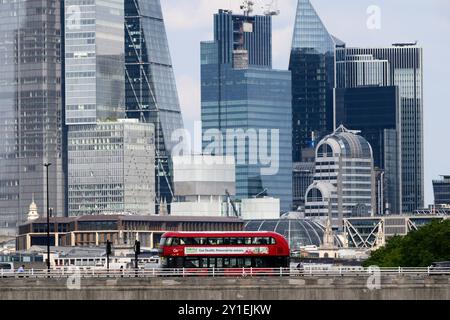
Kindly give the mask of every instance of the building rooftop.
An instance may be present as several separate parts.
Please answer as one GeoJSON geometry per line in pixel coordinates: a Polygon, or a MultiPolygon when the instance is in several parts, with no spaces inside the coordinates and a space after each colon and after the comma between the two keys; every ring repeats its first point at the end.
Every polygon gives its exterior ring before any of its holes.
{"type": "MultiPolygon", "coordinates": [[[[50,218],[50,223],[63,223],[78,222],[101,221],[128,221],[159,222],[242,222],[242,220],[238,218],[234,217],[194,217],[186,216],[188,217],[178,216],[163,216],[151,215],[145,216],[139,215],[89,215],[91,216],[69,217],[54,217],[50,218]]],[[[24,223],[23,226],[31,223],[46,223],[46,218],[42,217],[38,219],[31,222],[24,223]]]]}
{"type": "Polygon", "coordinates": [[[440,175],[441,179],[439,180],[433,180],[433,182],[438,183],[446,182],[450,183],[450,175],[440,175]]]}
{"type": "Polygon", "coordinates": [[[322,145],[328,144],[332,149],[333,154],[339,153],[346,157],[353,158],[372,158],[372,149],[368,141],[363,137],[359,135],[355,132],[347,129],[341,125],[335,132],[327,136],[320,142],[318,146],[319,150],[322,145]]]}

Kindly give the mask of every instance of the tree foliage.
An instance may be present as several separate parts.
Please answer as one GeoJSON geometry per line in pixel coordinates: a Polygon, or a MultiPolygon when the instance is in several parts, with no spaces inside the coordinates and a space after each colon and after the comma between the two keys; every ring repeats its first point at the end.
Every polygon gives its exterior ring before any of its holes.
{"type": "Polygon", "coordinates": [[[442,261],[450,261],[450,220],[438,221],[436,220],[431,223],[420,228],[416,231],[412,231],[405,236],[396,236],[390,239],[384,247],[372,252],[368,260],[364,261],[364,266],[368,266],[375,265],[381,267],[423,267],[430,266],[433,262],[442,261]]]}

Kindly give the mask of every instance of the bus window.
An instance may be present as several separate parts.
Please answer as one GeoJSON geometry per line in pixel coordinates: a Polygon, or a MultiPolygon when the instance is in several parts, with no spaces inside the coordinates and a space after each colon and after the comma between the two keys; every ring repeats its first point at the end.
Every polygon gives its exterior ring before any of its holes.
{"type": "Polygon", "coordinates": [[[230,239],[231,238],[224,238],[223,241],[224,239],[223,244],[226,245],[230,245],[231,244],[230,239]]]}
{"type": "Polygon", "coordinates": [[[183,245],[185,244],[184,239],[180,238],[173,238],[172,242],[172,246],[176,246],[183,245]]]}
{"type": "Polygon", "coordinates": [[[210,268],[215,268],[216,266],[216,258],[214,258],[210,257],[209,259],[208,257],[208,262],[207,267],[210,268]]]}
{"type": "Polygon", "coordinates": [[[172,244],[173,238],[167,238],[165,242],[165,246],[172,246],[172,244]]]}
{"type": "Polygon", "coordinates": [[[252,243],[252,238],[245,238],[245,240],[244,244],[249,245],[253,244],[252,243]]]}
{"type": "Polygon", "coordinates": [[[184,244],[189,245],[195,245],[197,244],[195,240],[195,238],[183,238],[183,240],[184,244]]]}
{"type": "Polygon", "coordinates": [[[265,267],[264,266],[264,262],[262,258],[254,258],[254,267],[259,268],[265,267]]]}
{"type": "Polygon", "coordinates": [[[230,260],[229,267],[234,268],[238,267],[238,263],[237,265],[238,262],[236,258],[230,258],[230,260]]]}
{"type": "Polygon", "coordinates": [[[160,246],[164,246],[165,245],[166,239],[167,238],[163,237],[160,239],[160,246]]]}
{"type": "Polygon", "coordinates": [[[188,268],[198,268],[200,266],[200,262],[198,258],[188,257],[184,259],[186,260],[185,261],[184,266],[188,268]]]}
{"type": "Polygon", "coordinates": [[[224,238],[209,238],[208,240],[208,244],[211,245],[223,245],[224,240],[222,239],[224,238]]]}
{"type": "Polygon", "coordinates": [[[201,257],[203,258],[199,258],[200,263],[199,266],[203,268],[207,268],[209,267],[208,264],[208,258],[206,257],[201,257]]]}
{"type": "Polygon", "coordinates": [[[249,268],[252,267],[252,262],[250,257],[247,257],[243,260],[245,260],[244,262],[244,266],[245,268],[249,268]]]}
{"type": "Polygon", "coordinates": [[[191,244],[196,245],[204,245],[208,244],[207,239],[205,238],[192,238],[193,243],[191,244]]]}
{"type": "Polygon", "coordinates": [[[276,242],[275,238],[271,237],[270,240],[270,244],[275,245],[276,243],[276,242]]]}
{"type": "Polygon", "coordinates": [[[215,258],[217,259],[216,262],[216,267],[219,268],[223,268],[224,266],[223,261],[224,259],[220,257],[221,258],[215,258]]]}
{"type": "Polygon", "coordinates": [[[242,240],[242,238],[230,238],[230,245],[236,245],[241,244],[243,243],[239,240],[242,240]]]}
{"type": "Polygon", "coordinates": [[[223,268],[227,268],[230,267],[230,258],[226,257],[224,257],[223,260],[223,268]]]}
{"type": "Polygon", "coordinates": [[[256,237],[254,238],[253,239],[253,243],[251,244],[262,245],[266,245],[270,244],[271,241],[269,237],[256,237]]]}

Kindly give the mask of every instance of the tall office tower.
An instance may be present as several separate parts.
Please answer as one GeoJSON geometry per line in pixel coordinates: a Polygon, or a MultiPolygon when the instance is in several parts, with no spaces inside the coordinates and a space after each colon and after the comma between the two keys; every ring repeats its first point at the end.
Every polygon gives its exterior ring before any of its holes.
{"type": "MultiPolygon", "coordinates": [[[[362,57],[366,60],[378,60],[378,71],[385,70],[384,76],[376,78],[369,75],[370,80],[367,84],[371,85],[392,86],[397,87],[398,99],[397,130],[401,132],[397,141],[401,151],[398,159],[401,163],[401,191],[402,197],[400,206],[403,212],[407,213],[423,207],[424,202],[423,123],[423,50],[415,44],[395,44],[391,47],[385,48],[351,48],[339,49],[336,56],[337,66],[342,62],[354,60],[354,57],[362,57]],[[384,68],[388,65],[388,71],[384,68]]],[[[384,100],[385,106],[392,105],[393,97],[393,89],[383,89],[391,92],[391,99],[387,93],[383,96],[374,93],[377,89],[372,89],[373,98],[370,103],[376,108],[383,109],[381,101],[377,103],[373,99],[384,100]]],[[[345,83],[358,87],[363,78],[363,73],[353,72],[345,72],[345,83]]],[[[372,75],[379,73],[372,70],[372,75]]],[[[347,70],[351,64],[347,63],[347,70]]],[[[393,119],[392,111],[390,118],[393,119]]],[[[390,140],[394,139],[392,134],[390,140]]],[[[365,100],[369,102],[369,98],[365,100]]]]}
{"type": "Polygon", "coordinates": [[[154,160],[155,155],[154,144],[154,129],[152,124],[141,123],[136,119],[127,119],[114,122],[99,122],[94,126],[87,127],[82,125],[72,131],[69,137],[69,158],[71,162],[69,174],[69,211],[71,216],[89,215],[107,213],[126,213],[142,215],[154,214],[155,193],[154,160]]]}
{"type": "Polygon", "coordinates": [[[149,124],[127,124],[118,120],[125,117],[124,0],[65,0],[65,53],[66,123],[68,130],[68,208],[70,216],[85,214],[96,214],[104,212],[122,212],[127,210],[133,213],[154,213],[154,197],[153,188],[148,187],[149,180],[154,183],[153,167],[142,159],[146,155],[149,161],[153,161],[153,125],[149,124]]]}
{"type": "Polygon", "coordinates": [[[305,217],[331,218],[335,226],[342,227],[342,217],[372,216],[375,205],[375,180],[371,145],[361,136],[348,130],[344,126],[340,126],[334,133],[325,137],[316,148],[316,164],[313,184],[307,189],[305,197],[305,217]]]}
{"type": "Polygon", "coordinates": [[[66,121],[69,133],[73,130],[73,125],[95,125],[99,121],[112,120],[125,117],[125,105],[124,38],[124,0],[109,0],[105,1],[95,0],[82,1],[78,0],[65,0],[65,53],[66,121]]]}
{"type": "Polygon", "coordinates": [[[345,46],[343,42],[330,35],[320,18],[311,4],[309,0],[298,0],[294,32],[293,37],[289,68],[292,74],[293,140],[293,162],[300,162],[302,157],[302,149],[314,148],[315,144],[324,136],[332,132],[334,123],[333,114],[333,91],[335,84],[335,51],[337,47],[345,46]]]}
{"type": "Polygon", "coordinates": [[[219,13],[214,15],[214,41],[201,42],[202,123],[204,152],[210,154],[210,145],[219,142],[216,155],[226,153],[236,157],[236,197],[240,199],[262,196],[269,196],[281,199],[281,211],[290,211],[292,204],[292,175],[291,80],[290,71],[272,70],[271,45],[271,16],[237,15],[225,10],[219,10],[219,13]],[[270,161],[263,160],[266,156],[273,157],[270,161]]]}
{"type": "Polygon", "coordinates": [[[171,150],[174,144],[171,140],[172,131],[183,127],[183,123],[169,49],[160,2],[159,0],[136,0],[132,1],[125,1],[125,52],[126,74],[126,112],[128,118],[140,119],[141,122],[154,123],[157,135],[156,191],[158,198],[156,211],[160,211],[158,204],[161,200],[170,204],[173,194],[173,188],[172,167],[170,163],[171,150]]]}
{"type": "Polygon", "coordinates": [[[47,207],[46,195],[47,193],[45,163],[51,163],[49,170],[49,207],[53,208],[53,215],[62,215],[64,211],[64,177],[62,167],[62,115],[61,90],[61,4],[59,0],[28,0],[22,1],[6,0],[0,2],[0,64],[1,68],[0,85],[1,140],[0,147],[0,235],[15,235],[17,224],[26,221],[28,209],[33,198],[40,212],[45,212],[47,207]]]}
{"type": "Polygon", "coordinates": [[[382,170],[383,172],[380,177],[383,181],[383,204],[377,207],[376,214],[401,213],[401,151],[400,120],[398,92],[398,88],[394,86],[379,87],[377,86],[367,86],[369,87],[343,88],[336,89],[336,123],[358,131],[369,142],[372,147],[375,168],[382,170]]]}
{"type": "Polygon", "coordinates": [[[343,125],[349,128],[361,131],[361,135],[369,142],[372,147],[375,167],[379,171],[378,180],[384,194],[379,193],[376,214],[398,213],[402,212],[401,202],[402,198],[401,187],[401,133],[399,89],[392,85],[390,74],[390,65],[388,60],[379,60],[370,55],[345,55],[345,60],[340,56],[345,53],[345,49],[338,49],[336,67],[337,87],[335,91],[335,112],[336,126],[343,125]]]}
{"type": "Polygon", "coordinates": [[[450,175],[443,175],[440,180],[433,180],[434,197],[435,201],[434,200],[435,206],[447,207],[450,207],[450,175]]]}

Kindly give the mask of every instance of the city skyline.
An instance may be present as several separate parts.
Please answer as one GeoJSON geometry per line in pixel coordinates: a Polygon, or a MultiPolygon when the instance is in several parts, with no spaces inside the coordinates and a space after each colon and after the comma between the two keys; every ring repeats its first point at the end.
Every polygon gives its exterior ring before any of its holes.
{"type": "MultiPolygon", "coordinates": [[[[439,148],[437,137],[450,132],[445,123],[445,117],[440,116],[445,113],[445,105],[440,102],[445,92],[445,74],[450,72],[450,66],[440,63],[450,52],[450,45],[442,42],[442,33],[449,29],[450,4],[442,0],[436,0],[425,3],[417,2],[412,9],[409,2],[401,0],[394,3],[380,0],[376,1],[362,1],[348,0],[337,3],[324,0],[310,0],[330,33],[346,42],[348,47],[389,47],[392,43],[417,41],[424,51],[424,112],[425,166],[425,206],[433,202],[432,180],[441,174],[447,174],[446,160],[450,155],[450,150],[436,158],[432,151],[439,148]],[[371,15],[369,9],[375,4],[381,11],[381,29],[368,29],[367,21],[371,15]],[[434,21],[433,25],[423,23],[427,21],[434,21]]],[[[177,0],[163,0],[162,5],[168,31],[168,35],[180,98],[180,102],[186,127],[192,131],[193,121],[200,120],[200,102],[199,63],[194,57],[198,56],[200,49],[199,41],[212,36],[210,26],[212,14],[220,8],[231,8],[238,13],[240,1],[210,1],[194,0],[182,5],[177,0]],[[197,18],[194,22],[189,18],[191,12],[195,12],[197,18]]],[[[273,18],[273,67],[286,70],[288,66],[297,1],[293,0],[279,1],[280,16],[273,18]]]]}

